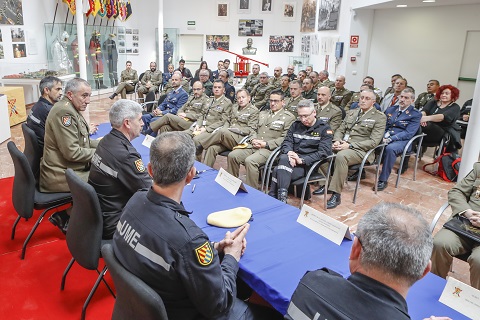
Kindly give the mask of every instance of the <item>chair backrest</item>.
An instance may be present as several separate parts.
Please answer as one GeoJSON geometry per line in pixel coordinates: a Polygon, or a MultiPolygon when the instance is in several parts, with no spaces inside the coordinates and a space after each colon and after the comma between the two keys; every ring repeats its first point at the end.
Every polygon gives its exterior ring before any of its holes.
{"type": "Polygon", "coordinates": [[[434,229],[440,218],[445,211],[449,206],[449,203],[447,202],[445,202],[442,206],[437,212],[432,221],[429,228],[431,233],[433,233],[434,229]]]}
{"type": "Polygon", "coordinates": [[[138,319],[149,320],[160,319],[158,320],[168,319],[164,304],[160,296],[151,288],[140,279],[123,267],[116,257],[110,244],[107,244],[102,247],[102,254],[114,282],[116,290],[116,300],[113,312],[112,319],[117,320],[138,319]]]}
{"type": "Polygon", "coordinates": [[[65,175],[70,191],[72,195],[73,205],[70,217],[66,239],[68,248],[72,255],[79,264],[86,269],[93,270],[97,269],[100,255],[103,225],[103,218],[97,194],[92,186],[85,182],[71,169],[67,169],[65,175]]]}
{"type": "Polygon", "coordinates": [[[14,207],[18,214],[20,216],[27,219],[32,217],[34,208],[35,186],[35,178],[27,158],[16,146],[14,142],[8,141],[7,147],[13,161],[15,173],[12,194],[12,200],[14,207]]]}
{"type": "Polygon", "coordinates": [[[24,153],[27,158],[38,185],[39,174],[40,172],[40,162],[43,152],[38,142],[37,137],[35,133],[26,123],[22,123],[22,129],[24,137],[25,143],[25,148],[24,153]]]}

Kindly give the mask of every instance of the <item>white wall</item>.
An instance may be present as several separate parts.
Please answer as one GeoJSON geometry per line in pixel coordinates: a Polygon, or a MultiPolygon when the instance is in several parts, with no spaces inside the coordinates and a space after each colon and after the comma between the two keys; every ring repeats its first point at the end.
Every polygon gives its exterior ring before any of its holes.
{"type": "MultiPolygon", "coordinates": [[[[410,85],[416,88],[417,94],[426,90],[426,84],[429,79],[437,79],[443,84],[451,84],[457,86],[467,32],[469,30],[480,30],[480,21],[477,16],[480,11],[480,5],[459,5],[457,6],[441,6],[429,8],[411,8],[375,10],[371,45],[367,73],[375,77],[377,86],[383,89],[388,86],[391,74],[400,73],[406,77],[410,85]]],[[[464,90],[461,94],[459,101],[461,103],[472,97],[474,91],[464,90]]],[[[480,49],[480,42],[477,47],[480,49]]]]}

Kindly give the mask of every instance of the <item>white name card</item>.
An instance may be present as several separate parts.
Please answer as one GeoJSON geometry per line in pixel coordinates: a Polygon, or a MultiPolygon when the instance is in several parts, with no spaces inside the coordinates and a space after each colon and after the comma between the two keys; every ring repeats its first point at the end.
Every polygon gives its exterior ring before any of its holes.
{"type": "Polygon", "coordinates": [[[150,135],[146,135],[144,141],[143,139],[142,145],[143,145],[150,149],[151,145],[151,144],[155,138],[156,137],[154,137],[150,135]]]}
{"type": "Polygon", "coordinates": [[[322,236],[338,245],[340,245],[344,237],[350,240],[352,239],[349,229],[347,225],[332,218],[328,216],[323,213],[312,208],[307,205],[303,205],[300,213],[296,221],[301,224],[322,236]]]}
{"type": "Polygon", "coordinates": [[[214,180],[233,195],[237,195],[236,194],[240,188],[241,189],[246,192],[248,192],[242,181],[227,172],[222,168],[220,168],[219,172],[214,180]]]}
{"type": "Polygon", "coordinates": [[[461,282],[455,278],[449,277],[446,284],[439,301],[462,314],[472,319],[480,319],[480,291],[466,284],[461,282]]]}

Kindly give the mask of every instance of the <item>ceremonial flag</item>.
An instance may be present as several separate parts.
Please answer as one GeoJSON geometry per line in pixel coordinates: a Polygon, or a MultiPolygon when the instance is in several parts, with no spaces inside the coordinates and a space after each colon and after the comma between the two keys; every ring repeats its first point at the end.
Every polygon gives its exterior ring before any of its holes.
{"type": "Polygon", "coordinates": [[[107,18],[110,19],[112,18],[113,14],[113,0],[105,0],[106,14],[107,18]]]}
{"type": "Polygon", "coordinates": [[[99,0],[99,9],[98,13],[101,17],[105,17],[106,13],[106,9],[105,5],[104,0],[99,0]]]}
{"type": "Polygon", "coordinates": [[[120,9],[120,18],[118,18],[122,21],[124,21],[126,16],[126,3],[123,1],[121,1],[120,5],[119,3],[120,9]]]}
{"type": "Polygon", "coordinates": [[[120,7],[119,0],[114,0],[114,13],[113,18],[115,19],[119,16],[120,12],[120,7]]]}
{"type": "Polygon", "coordinates": [[[83,3],[83,7],[82,9],[83,13],[87,15],[87,18],[90,13],[90,2],[88,0],[84,0],[83,3]]]}
{"type": "Polygon", "coordinates": [[[76,7],[75,0],[62,0],[63,2],[67,4],[72,15],[75,15],[76,11],[76,7]]]}
{"type": "Polygon", "coordinates": [[[86,15],[87,17],[94,12],[95,8],[95,0],[88,0],[89,5],[89,9],[86,13],[86,15]]]}
{"type": "Polygon", "coordinates": [[[94,8],[92,12],[93,15],[96,16],[100,9],[100,0],[94,0],[94,8]]]}
{"type": "Polygon", "coordinates": [[[126,6],[126,16],[125,20],[128,20],[129,18],[132,14],[132,9],[130,1],[129,0],[126,6]]]}

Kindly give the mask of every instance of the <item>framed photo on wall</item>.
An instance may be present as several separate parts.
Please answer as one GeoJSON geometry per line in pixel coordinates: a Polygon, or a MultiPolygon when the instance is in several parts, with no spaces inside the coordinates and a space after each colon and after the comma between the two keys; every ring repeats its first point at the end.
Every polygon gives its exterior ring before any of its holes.
{"type": "Polygon", "coordinates": [[[270,36],[269,41],[269,52],[293,52],[294,46],[294,38],[293,34],[288,36],[270,36]]]}
{"type": "Polygon", "coordinates": [[[295,21],[296,19],[296,2],[283,2],[282,11],[282,21],[295,21]]]}
{"type": "Polygon", "coordinates": [[[261,4],[260,11],[262,13],[272,13],[273,11],[273,7],[272,9],[273,4],[273,0],[260,0],[260,6],[261,4]]]}
{"type": "Polygon", "coordinates": [[[248,19],[239,19],[238,37],[239,36],[246,36],[250,37],[259,36],[259,37],[263,36],[263,20],[261,19],[250,20],[248,19]]]}
{"type": "Polygon", "coordinates": [[[251,2],[254,0],[238,0],[237,11],[240,14],[247,14],[251,12],[251,2]]]}
{"type": "Polygon", "coordinates": [[[206,50],[209,51],[214,51],[219,49],[217,48],[223,48],[221,49],[229,50],[229,46],[230,36],[228,35],[206,35],[206,50]]]}
{"type": "Polygon", "coordinates": [[[217,7],[216,8],[217,18],[218,20],[227,21],[229,20],[229,2],[223,1],[218,1],[216,4],[217,7]]]}
{"type": "Polygon", "coordinates": [[[303,0],[301,22],[300,32],[305,33],[315,32],[315,28],[316,8],[317,4],[316,0],[303,0]]]}
{"type": "Polygon", "coordinates": [[[339,17],[339,13],[341,0],[319,0],[318,19],[318,31],[327,30],[337,30],[338,21],[339,17]]]}

